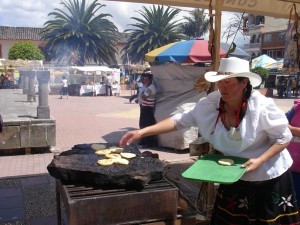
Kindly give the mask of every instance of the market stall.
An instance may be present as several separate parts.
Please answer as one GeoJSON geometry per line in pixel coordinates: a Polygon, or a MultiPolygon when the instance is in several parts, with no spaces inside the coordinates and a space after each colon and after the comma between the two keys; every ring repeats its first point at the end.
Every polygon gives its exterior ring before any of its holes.
{"type": "Polygon", "coordinates": [[[114,95],[119,95],[120,93],[120,69],[111,68],[104,66],[93,66],[75,67],[75,66],[71,68],[82,72],[83,72],[83,76],[90,77],[88,76],[92,75],[93,80],[87,79],[84,83],[80,84],[80,96],[89,95],[105,95],[105,86],[104,81],[108,73],[112,76],[113,83],[114,83],[112,87],[112,91],[114,95]]]}

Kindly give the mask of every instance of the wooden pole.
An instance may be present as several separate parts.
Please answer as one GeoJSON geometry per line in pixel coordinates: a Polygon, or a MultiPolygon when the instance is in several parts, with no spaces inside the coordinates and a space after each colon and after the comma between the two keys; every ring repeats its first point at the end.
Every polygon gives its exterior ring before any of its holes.
{"type": "Polygon", "coordinates": [[[214,49],[215,55],[213,56],[214,58],[214,65],[213,71],[217,71],[219,67],[220,57],[220,53],[219,55],[220,49],[220,42],[221,30],[221,26],[222,4],[222,0],[217,0],[215,4],[216,4],[215,9],[215,30],[214,45],[214,49]]]}
{"type": "MultiPolygon", "coordinates": [[[[221,28],[221,24],[222,4],[222,0],[216,0],[215,11],[215,29],[213,42],[214,42],[213,48],[214,55],[212,56],[213,58],[213,71],[218,71],[220,60],[220,44],[221,28]]],[[[210,220],[215,199],[216,195],[216,192],[214,183],[207,183],[207,206],[206,204],[207,210],[207,219],[210,220]]],[[[213,91],[218,89],[217,84],[218,83],[213,83],[212,90],[213,91]]],[[[208,150],[211,151],[211,149],[208,150]]]]}

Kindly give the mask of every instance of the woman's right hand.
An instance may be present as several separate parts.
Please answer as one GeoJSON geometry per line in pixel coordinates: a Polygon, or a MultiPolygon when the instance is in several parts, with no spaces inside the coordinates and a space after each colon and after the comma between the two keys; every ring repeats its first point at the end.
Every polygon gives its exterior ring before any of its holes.
{"type": "Polygon", "coordinates": [[[140,130],[133,130],[135,131],[130,131],[128,132],[124,135],[123,136],[120,141],[119,144],[120,147],[125,147],[123,146],[129,145],[134,142],[141,139],[142,137],[140,130]]]}

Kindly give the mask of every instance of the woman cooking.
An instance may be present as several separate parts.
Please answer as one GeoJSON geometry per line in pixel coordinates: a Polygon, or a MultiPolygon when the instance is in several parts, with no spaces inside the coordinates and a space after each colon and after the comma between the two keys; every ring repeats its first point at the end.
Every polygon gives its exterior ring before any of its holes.
{"type": "Polygon", "coordinates": [[[249,62],[235,57],[221,59],[218,72],[206,72],[205,79],[210,82],[218,82],[219,90],[211,93],[206,97],[201,99],[192,110],[177,114],[152,126],[138,130],[127,132],[120,140],[120,146],[125,146],[146,136],[161,134],[193,126],[198,127],[200,134],[217,150],[227,156],[236,156],[250,159],[242,166],[247,167],[246,172],[239,181],[232,184],[220,184],[217,195],[210,223],[212,225],[234,224],[238,225],[255,224],[267,225],[280,224],[300,224],[295,193],[289,168],[292,164],[292,160],[286,148],[290,142],[292,135],[288,127],[288,122],[283,112],[274,104],[273,100],[264,96],[251,88],[261,85],[261,77],[249,71],[249,62]]]}

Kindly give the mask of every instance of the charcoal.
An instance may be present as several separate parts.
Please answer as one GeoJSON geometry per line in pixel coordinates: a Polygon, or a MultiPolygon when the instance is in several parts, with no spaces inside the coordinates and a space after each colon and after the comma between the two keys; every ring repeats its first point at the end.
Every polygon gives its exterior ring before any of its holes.
{"type": "MultiPolygon", "coordinates": [[[[124,148],[124,152],[134,153],[138,156],[129,160],[129,165],[119,165],[115,164],[108,166],[99,166],[96,162],[100,159],[104,159],[105,156],[95,154],[95,150],[91,148],[91,144],[79,144],[81,145],[76,145],[70,150],[62,152],[60,155],[54,156],[54,158],[47,168],[50,175],[60,180],[65,183],[95,185],[105,189],[105,188],[109,189],[114,188],[142,189],[151,181],[161,180],[164,176],[164,168],[165,166],[163,162],[157,158],[151,157],[151,154],[142,154],[139,150],[136,145],[129,145],[124,148]]],[[[116,144],[109,144],[105,143],[106,147],[116,146],[116,144]]]]}

